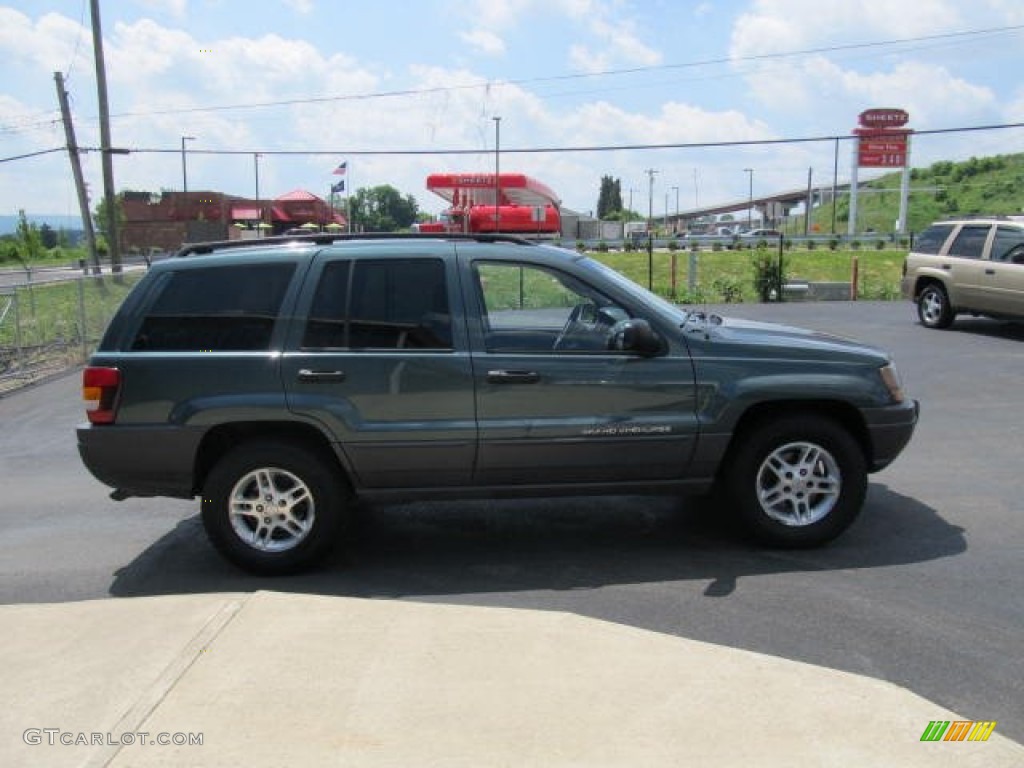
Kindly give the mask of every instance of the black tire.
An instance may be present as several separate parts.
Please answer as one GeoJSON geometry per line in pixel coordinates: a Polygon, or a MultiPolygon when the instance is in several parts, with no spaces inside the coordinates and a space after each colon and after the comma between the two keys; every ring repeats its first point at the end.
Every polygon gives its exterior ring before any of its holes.
{"type": "Polygon", "coordinates": [[[943,329],[950,327],[956,317],[949,300],[947,292],[941,284],[935,283],[930,283],[922,289],[917,298],[917,310],[919,319],[922,325],[928,328],[943,329]]]}
{"type": "Polygon", "coordinates": [[[756,425],[748,432],[737,435],[738,444],[725,474],[727,492],[735,516],[745,532],[760,542],[771,546],[790,548],[818,546],[831,540],[846,530],[860,512],[867,489],[866,460],[860,446],[847,430],[832,420],[815,414],[788,416],[756,425]]]}
{"type": "Polygon", "coordinates": [[[260,441],[242,444],[229,452],[210,471],[205,483],[202,502],[202,520],[211,542],[228,559],[245,570],[262,575],[286,574],[309,568],[327,556],[337,542],[349,512],[350,493],[337,467],[313,450],[291,442],[260,441]]]}

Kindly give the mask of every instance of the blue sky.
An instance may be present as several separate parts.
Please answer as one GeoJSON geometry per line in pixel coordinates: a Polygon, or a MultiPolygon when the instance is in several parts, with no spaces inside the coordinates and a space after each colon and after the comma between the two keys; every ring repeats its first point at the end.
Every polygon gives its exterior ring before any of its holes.
{"type": "MultiPolygon", "coordinates": [[[[424,188],[429,172],[494,170],[495,117],[500,117],[501,170],[533,174],[557,192],[566,206],[587,212],[595,207],[602,174],[620,178],[625,202],[646,213],[649,169],[655,169],[653,212],[745,198],[752,168],[755,193],[805,187],[809,168],[816,186],[832,184],[835,143],[514,154],[515,149],[765,140],[849,135],[862,109],[893,106],[909,111],[913,129],[930,130],[1024,122],[1024,5],[1017,0],[768,0],[693,3],[664,0],[261,0],[105,0],[101,6],[114,146],[141,149],[180,150],[182,136],[189,136],[188,188],[255,195],[255,152],[326,150],[322,156],[264,154],[259,158],[260,196],[275,196],[300,187],[325,196],[336,164],[348,161],[350,186],[393,185],[435,213],[444,203],[424,188]],[[423,155],[358,155],[359,151],[423,150],[423,155]],[[199,154],[198,150],[240,150],[234,157],[199,154]]],[[[0,6],[0,159],[63,146],[53,76],[57,70],[66,75],[80,146],[99,146],[88,0],[35,0],[0,6]]],[[[0,213],[75,214],[77,206],[67,157],[61,152],[0,164],[0,213]]],[[[1024,128],[916,137],[910,164],[1024,151],[1024,128]]],[[[115,156],[117,189],[181,189],[181,152],[115,156]]],[[[101,192],[99,154],[83,156],[93,197],[101,192]]],[[[838,178],[848,181],[851,169],[848,143],[842,142],[838,178]]]]}

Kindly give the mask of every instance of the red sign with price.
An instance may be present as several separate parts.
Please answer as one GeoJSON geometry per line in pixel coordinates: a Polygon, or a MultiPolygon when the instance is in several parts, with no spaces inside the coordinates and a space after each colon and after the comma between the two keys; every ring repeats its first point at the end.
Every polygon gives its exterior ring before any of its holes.
{"type": "Polygon", "coordinates": [[[863,167],[902,167],[906,164],[907,154],[907,142],[906,137],[898,137],[872,138],[868,136],[861,136],[858,151],[858,166],[863,167]]]}

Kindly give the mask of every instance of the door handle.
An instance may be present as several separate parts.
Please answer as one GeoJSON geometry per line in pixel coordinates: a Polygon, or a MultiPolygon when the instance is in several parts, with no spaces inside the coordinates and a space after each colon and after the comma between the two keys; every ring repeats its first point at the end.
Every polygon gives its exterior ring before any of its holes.
{"type": "Polygon", "coordinates": [[[299,369],[297,378],[301,381],[344,381],[346,377],[345,371],[335,370],[330,371],[324,370],[299,369]]]}
{"type": "Polygon", "coordinates": [[[996,274],[996,270],[991,268],[989,268],[985,270],[985,274],[988,275],[994,275],[996,274]]]}
{"type": "Polygon", "coordinates": [[[940,268],[947,271],[951,270],[951,265],[949,264],[943,264],[939,266],[941,267],[940,268]]]}
{"type": "Polygon", "coordinates": [[[540,377],[539,373],[533,371],[517,370],[492,370],[487,372],[487,381],[491,383],[535,383],[539,381],[540,377]]]}

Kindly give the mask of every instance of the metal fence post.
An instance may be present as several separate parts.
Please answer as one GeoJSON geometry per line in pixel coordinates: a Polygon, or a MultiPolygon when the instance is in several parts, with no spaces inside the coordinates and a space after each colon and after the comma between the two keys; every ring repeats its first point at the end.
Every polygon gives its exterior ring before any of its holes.
{"type": "Polygon", "coordinates": [[[20,305],[18,291],[16,286],[12,296],[14,313],[15,335],[15,359],[21,366],[23,351],[21,325],[20,320],[20,305]]]}
{"type": "Polygon", "coordinates": [[[81,362],[85,361],[88,355],[87,338],[87,327],[85,305],[85,280],[89,278],[83,277],[77,278],[78,288],[78,306],[81,347],[81,362]]]}

